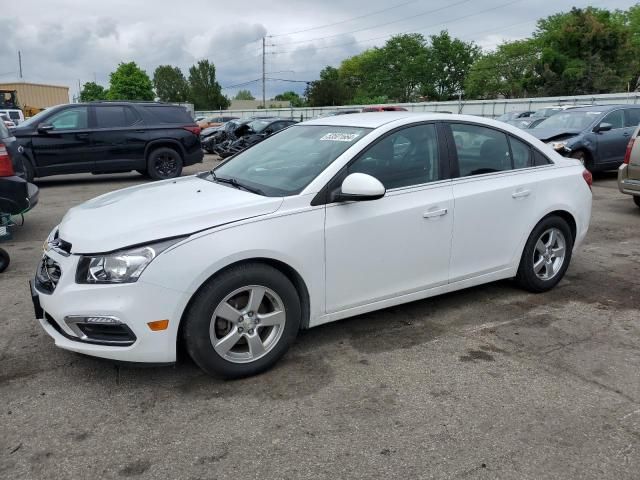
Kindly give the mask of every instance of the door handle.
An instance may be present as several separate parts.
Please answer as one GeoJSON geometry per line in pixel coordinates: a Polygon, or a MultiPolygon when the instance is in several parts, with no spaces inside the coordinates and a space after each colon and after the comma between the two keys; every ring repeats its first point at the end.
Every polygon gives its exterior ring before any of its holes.
{"type": "Polygon", "coordinates": [[[79,133],[75,135],[77,136],[75,137],[80,138],[87,138],[89,135],[89,133],[79,133]]]}
{"type": "Polygon", "coordinates": [[[442,208],[444,209],[432,210],[428,211],[424,213],[423,214],[423,218],[434,218],[446,215],[448,211],[447,208],[442,208]]]}
{"type": "Polygon", "coordinates": [[[517,198],[521,198],[529,196],[531,192],[530,190],[518,190],[513,193],[512,194],[512,198],[516,199],[517,198]]]}

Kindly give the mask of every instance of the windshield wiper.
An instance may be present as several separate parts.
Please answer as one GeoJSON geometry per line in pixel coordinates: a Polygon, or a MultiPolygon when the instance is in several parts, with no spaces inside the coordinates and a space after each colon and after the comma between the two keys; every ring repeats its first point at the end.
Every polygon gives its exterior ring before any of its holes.
{"type": "Polygon", "coordinates": [[[248,186],[240,182],[234,178],[230,178],[218,177],[212,170],[211,174],[212,173],[214,180],[219,183],[223,183],[231,185],[236,188],[242,189],[246,191],[260,195],[265,196],[264,192],[262,190],[248,186]]]}

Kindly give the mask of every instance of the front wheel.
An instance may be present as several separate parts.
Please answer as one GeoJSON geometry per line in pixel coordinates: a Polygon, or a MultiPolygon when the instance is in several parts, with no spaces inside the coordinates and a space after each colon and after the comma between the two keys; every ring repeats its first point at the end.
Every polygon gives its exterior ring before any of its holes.
{"type": "Polygon", "coordinates": [[[163,147],[152,151],[148,156],[147,167],[147,173],[149,177],[155,180],[161,180],[174,178],[180,176],[183,166],[182,158],[177,151],[167,147],[163,147]]]}
{"type": "Polygon", "coordinates": [[[568,224],[563,218],[554,215],[544,218],[533,230],[525,246],[516,277],[517,284],[526,290],[536,293],[547,291],[554,287],[563,277],[570,263],[573,245],[573,237],[568,224]]]}
{"type": "Polygon", "coordinates": [[[187,350],[196,364],[209,374],[230,378],[238,378],[257,374],[268,369],[282,357],[293,342],[300,327],[301,315],[300,299],[294,286],[284,274],[272,267],[262,264],[248,264],[230,268],[208,282],[196,295],[186,316],[183,332],[187,350]]]}
{"type": "Polygon", "coordinates": [[[0,248],[0,273],[4,272],[8,267],[10,263],[10,257],[8,253],[5,249],[0,248]]]}

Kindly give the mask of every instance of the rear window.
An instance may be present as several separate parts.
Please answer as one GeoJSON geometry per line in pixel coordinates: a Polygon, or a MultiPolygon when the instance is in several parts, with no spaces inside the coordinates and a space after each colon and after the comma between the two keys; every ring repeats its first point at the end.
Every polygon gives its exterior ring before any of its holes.
{"type": "Polygon", "coordinates": [[[176,106],[141,106],[147,113],[153,117],[153,119],[159,123],[163,123],[170,124],[168,123],[190,124],[194,123],[193,119],[184,107],[176,106]]]}
{"type": "Polygon", "coordinates": [[[9,116],[11,119],[12,120],[20,120],[20,112],[16,111],[8,111],[9,116]]]}

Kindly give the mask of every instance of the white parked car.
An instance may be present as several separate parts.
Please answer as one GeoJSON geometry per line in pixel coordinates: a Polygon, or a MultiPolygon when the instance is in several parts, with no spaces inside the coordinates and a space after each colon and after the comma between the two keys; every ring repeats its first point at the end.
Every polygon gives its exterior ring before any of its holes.
{"type": "Polygon", "coordinates": [[[555,286],[567,271],[573,250],[585,238],[591,214],[591,175],[576,160],[564,158],[528,133],[503,123],[471,116],[392,112],[333,116],[293,125],[203,174],[127,188],[100,196],[71,209],[50,235],[32,289],[37,318],[59,347],[85,354],[124,361],[162,363],[175,362],[177,342],[183,342],[196,363],[208,373],[231,377],[255,374],[274,364],[293,342],[299,330],[359,314],[505,278],[515,278],[516,283],[531,292],[543,292],[555,286]]]}

